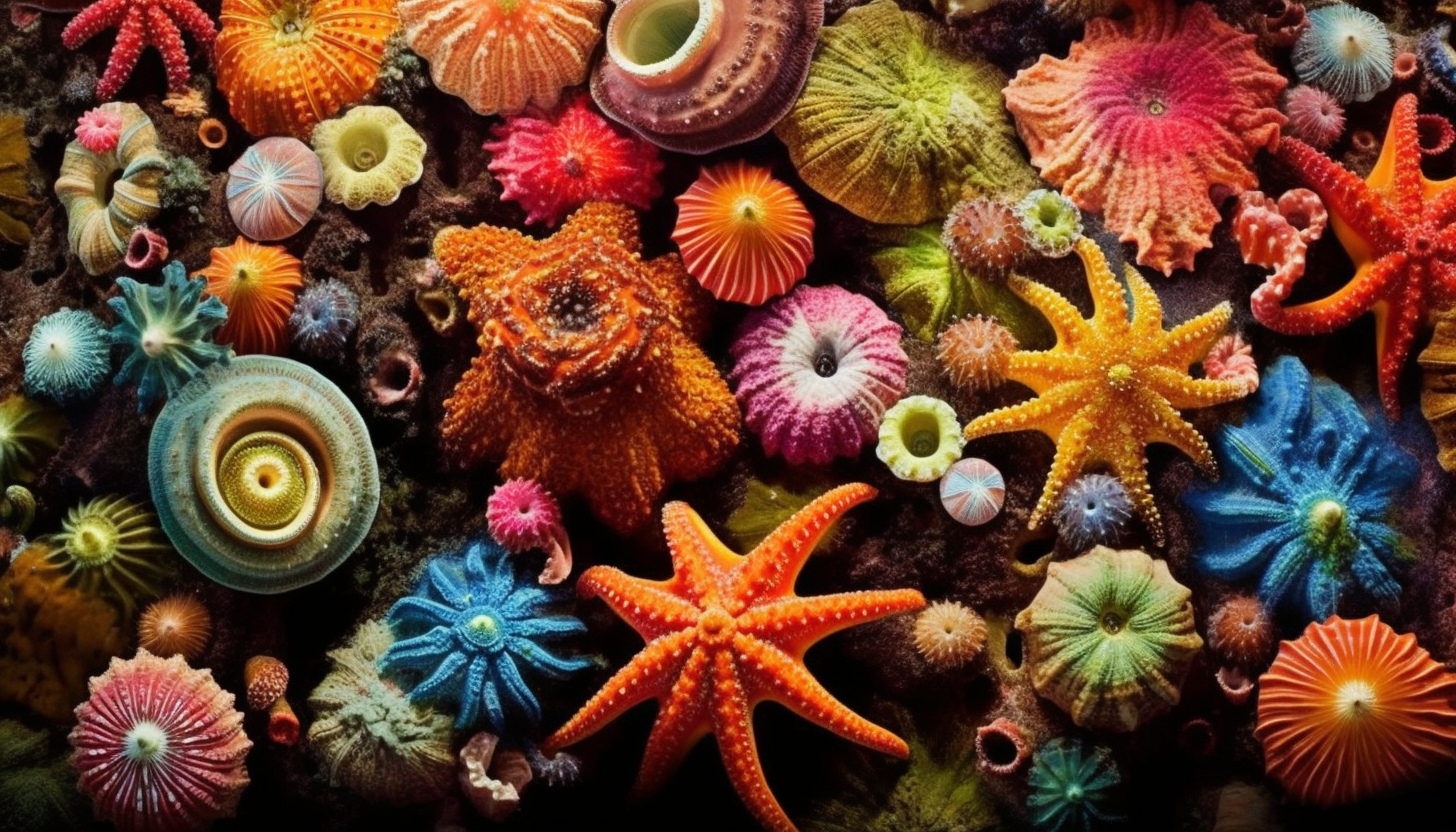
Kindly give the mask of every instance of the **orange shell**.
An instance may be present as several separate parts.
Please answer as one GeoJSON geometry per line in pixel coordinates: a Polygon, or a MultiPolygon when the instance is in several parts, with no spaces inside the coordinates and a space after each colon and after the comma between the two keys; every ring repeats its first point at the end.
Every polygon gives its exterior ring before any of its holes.
{"type": "Polygon", "coordinates": [[[294,295],[303,286],[301,262],[281,247],[257,245],[239,236],[233,245],[212,250],[210,264],[197,274],[207,279],[206,294],[220,298],[228,310],[227,320],[214,336],[217,343],[230,344],[238,355],[259,353],[281,355],[285,345],[284,335],[294,303],[294,295]]]}
{"type": "Polygon", "coordinates": [[[1356,621],[1333,616],[1323,624],[1311,623],[1299,639],[1283,642],[1271,669],[1260,677],[1256,735],[1264,746],[1267,774],[1277,780],[1296,801],[1325,806],[1351,803],[1399,789],[1439,773],[1446,762],[1456,758],[1456,677],[1432,659],[1411,634],[1399,635],[1373,615],[1356,621]]]}
{"type": "Polygon", "coordinates": [[[672,236],[690,273],[718,299],[757,305],[792,288],[803,277],[813,257],[814,220],[792,188],[773,178],[767,168],[752,167],[740,160],[704,168],[698,180],[676,200],[680,213],[672,236]]]}
{"type": "Polygon", "coordinates": [[[362,99],[374,87],[388,38],[398,26],[393,0],[223,0],[220,19],[222,24],[215,47],[218,86],[230,102],[230,113],[250,134],[261,137],[285,134],[307,140],[314,125],[362,99]]]}

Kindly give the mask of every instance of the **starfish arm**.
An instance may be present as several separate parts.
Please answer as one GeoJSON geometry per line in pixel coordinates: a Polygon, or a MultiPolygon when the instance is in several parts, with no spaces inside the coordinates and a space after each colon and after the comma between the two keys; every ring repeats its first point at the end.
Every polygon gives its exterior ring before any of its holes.
{"type": "Polygon", "coordinates": [[[829,635],[844,629],[888,616],[923,608],[926,602],[922,594],[914,589],[851,592],[811,597],[792,597],[755,607],[739,617],[736,625],[739,632],[775,645],[792,657],[801,658],[810,646],[829,635]]]}
{"type": "Polygon", "coordinates": [[[1005,378],[1016,381],[1040,393],[1062,384],[1085,380],[1089,373],[1089,361],[1078,353],[1058,349],[1046,351],[1016,351],[1009,356],[1004,374],[1005,378]]]}
{"type": "Polygon", "coordinates": [[[508,637],[507,642],[513,655],[542,674],[554,679],[563,679],[573,672],[592,666],[593,661],[586,657],[560,657],[538,644],[516,637],[508,637]]]}
{"type": "Polygon", "coordinates": [[[563,636],[579,634],[587,631],[586,625],[579,619],[569,616],[540,616],[521,620],[516,623],[520,635],[526,639],[531,640],[546,638],[558,638],[563,636]]]}
{"type": "Polygon", "coordinates": [[[701,609],[725,603],[725,594],[728,590],[725,578],[742,566],[744,559],[721,543],[696,511],[683,502],[675,501],[667,504],[663,510],[663,525],[675,573],[671,581],[672,591],[701,609]]]}
{"type": "Polygon", "coordinates": [[[1449,187],[1428,200],[1422,211],[1422,221],[1427,225],[1433,228],[1443,229],[1442,235],[1453,230],[1449,226],[1456,221],[1456,188],[1449,187]]]}
{"type": "Polygon", "coordinates": [[[1162,395],[1149,390],[1140,391],[1142,411],[1150,417],[1150,424],[1143,442],[1149,444],[1156,442],[1172,445],[1193,459],[1203,472],[1212,478],[1218,477],[1217,462],[1211,449],[1200,433],[1178,413],[1162,395]]]}
{"type": "Polygon", "coordinates": [[[1179,410],[1201,408],[1226,403],[1243,397],[1250,392],[1244,380],[1194,379],[1182,372],[1163,366],[1154,366],[1143,370],[1143,379],[1148,389],[1164,399],[1174,408],[1179,410]]]}
{"type": "Polygon", "coordinates": [[[204,49],[207,55],[211,57],[217,33],[216,26],[208,15],[191,0],[162,0],[162,4],[167,11],[204,49]]]}
{"type": "Polygon", "coordinates": [[[1126,282],[1131,299],[1132,317],[1131,325],[1138,338],[1163,339],[1162,321],[1163,312],[1160,300],[1150,284],[1135,268],[1128,266],[1125,270],[1126,282]]]}
{"type": "Polygon", "coordinates": [[[1058,292],[1038,282],[1016,275],[1007,277],[1007,285],[1017,295],[1041,312],[1051,326],[1059,345],[1069,345],[1079,343],[1093,337],[1093,331],[1076,307],[1058,292]]]}
{"type": "Polygon", "coordinates": [[[1415,214],[1421,207],[1423,186],[1421,167],[1422,152],[1420,147],[1417,124],[1417,99],[1413,94],[1400,97],[1393,109],[1381,153],[1367,181],[1372,184],[1388,181],[1395,206],[1403,213],[1415,214]]]}
{"type": "Polygon", "coordinates": [[[448,615],[453,618],[453,610],[462,609],[470,605],[468,588],[457,573],[447,569],[443,559],[435,559],[430,561],[427,567],[426,574],[430,586],[448,606],[442,606],[441,609],[453,609],[448,615]]]}
{"type": "Polygon", "coordinates": [[[108,100],[120,89],[132,72],[140,58],[145,40],[144,11],[138,8],[133,8],[125,15],[118,29],[116,42],[105,70],[97,83],[97,99],[108,100]]]}
{"type": "Polygon", "coordinates": [[[741,633],[733,640],[740,668],[747,668],[748,689],[758,698],[766,698],[780,703],[796,714],[857,744],[902,758],[908,757],[909,749],[906,743],[893,733],[858,715],[840,702],[812,676],[799,660],[768,643],[741,633]]]}
{"type": "Polygon", "coordinates": [[[1232,307],[1226,300],[1206,312],[1176,326],[1160,337],[1157,342],[1161,348],[1157,363],[1183,370],[1203,359],[1211,348],[1225,332],[1232,318],[1232,307]]]}
{"type": "Polygon", "coordinates": [[[1404,225],[1387,204],[1374,193],[1366,183],[1331,159],[1298,139],[1286,137],[1280,141],[1278,152],[1279,157],[1296,170],[1325,203],[1331,215],[1337,217],[1358,236],[1383,248],[1382,243],[1394,244],[1400,237],[1398,230],[1404,225]]]}
{"type": "Polygon", "coordinates": [[[190,73],[188,56],[181,33],[176,24],[161,6],[151,5],[146,8],[147,23],[150,42],[155,46],[162,57],[168,80],[168,92],[186,91],[190,73]]]}
{"type": "Polygon", "coordinates": [[[460,652],[453,652],[446,655],[433,672],[410,691],[410,701],[423,702],[454,699],[459,696],[459,676],[471,659],[465,654],[460,652]]]}
{"type": "Polygon", "coordinates": [[[663,700],[648,740],[641,768],[632,790],[633,797],[642,797],[654,793],[679,765],[688,752],[712,727],[708,706],[712,693],[707,681],[707,671],[712,655],[702,647],[696,647],[683,666],[682,671],[663,700]]]}
{"type": "Polygon", "coordinates": [[[1089,385],[1081,383],[1068,383],[1046,392],[1038,397],[1019,404],[996,409],[973,419],[962,432],[967,441],[996,434],[1031,430],[1038,431],[1057,441],[1066,424],[1087,406],[1083,402],[1090,396],[1089,385]]]}
{"type": "Polygon", "coordinates": [[[1389,291],[1391,285],[1405,270],[1408,264],[1408,257],[1403,252],[1396,252],[1358,269],[1349,283],[1327,297],[1290,307],[1274,305],[1260,313],[1261,307],[1255,306],[1255,317],[1266,327],[1285,334],[1304,335],[1325,334],[1347,326],[1366,312],[1389,291]]]}
{"type": "MultiPolygon", "coordinates": [[[[1392,422],[1398,419],[1400,410],[1399,379],[1416,339],[1424,327],[1424,319],[1429,300],[1423,297],[1424,280],[1411,279],[1406,294],[1401,295],[1399,305],[1387,302],[1378,303],[1373,310],[1376,317],[1377,376],[1380,395],[1386,413],[1392,422]]],[[[1411,266],[1424,272],[1425,265],[1411,266]]]]}
{"type": "Polygon", "coordinates": [[[542,716],[540,705],[535,695],[522,677],[513,659],[507,654],[498,654],[490,660],[494,668],[496,677],[500,682],[516,711],[521,712],[531,727],[539,726],[542,716]]]}
{"type": "Polygon", "coordinates": [[[648,699],[660,697],[670,690],[670,680],[677,678],[697,635],[695,629],[686,629],[652,641],[617,673],[563,726],[542,742],[542,747],[550,752],[572,744],[590,735],[632,707],[648,699]]]}
{"type": "Polygon", "coordinates": [[[1148,478],[1146,453],[1142,443],[1129,439],[1114,447],[1107,461],[1116,477],[1121,481],[1134,507],[1156,545],[1161,547],[1166,542],[1160,515],[1155,504],[1148,478]]]}
{"type": "MultiPolygon", "coordinates": [[[[1094,310],[1091,326],[1096,330],[1097,337],[1104,339],[1128,331],[1131,325],[1124,287],[1112,272],[1102,251],[1093,240],[1087,237],[1080,237],[1074,247],[1084,265],[1089,289],[1093,298],[1094,310]]],[[[1141,312],[1156,320],[1161,328],[1161,307],[1154,296],[1153,308],[1141,312]]]]}
{"type": "Polygon", "coordinates": [[[712,678],[715,689],[714,696],[713,729],[727,774],[738,795],[755,819],[769,832],[798,832],[769,789],[759,760],[752,723],[752,707],[741,684],[732,655],[727,651],[719,651],[713,657],[712,678]]]}
{"type": "MultiPolygon", "coordinates": [[[[1057,448],[1043,491],[1028,522],[1028,528],[1036,529],[1043,518],[1056,509],[1057,502],[1065,489],[1080,473],[1090,453],[1090,441],[1097,424],[1083,412],[1071,420],[1055,439],[1057,448]]],[[[1109,425],[1103,429],[1111,429],[1109,425]]]]}
{"type": "Polygon", "coordinates": [[[668,633],[692,627],[701,612],[687,601],[673,594],[667,582],[652,581],[627,575],[615,567],[595,566],[586,570],[578,581],[577,593],[584,598],[597,597],[602,600],[648,642],[668,633]]]}
{"type": "Polygon", "coordinates": [[[757,602],[780,598],[791,594],[794,583],[818,542],[834,523],[849,509],[874,498],[878,492],[871,486],[861,483],[849,483],[826,492],[815,499],[777,528],[747,555],[743,570],[737,577],[731,596],[735,603],[750,606],[757,602]]]}
{"type": "Polygon", "coordinates": [[[437,627],[421,635],[394,642],[379,659],[380,667],[388,672],[400,668],[416,668],[426,664],[436,664],[442,655],[455,654],[448,628],[437,627]]]}
{"type": "Polygon", "coordinates": [[[79,12],[64,28],[61,35],[63,45],[69,49],[75,49],[102,31],[119,27],[129,8],[125,0],[101,0],[79,12]]]}
{"type": "Polygon", "coordinates": [[[422,616],[434,624],[448,626],[458,614],[458,608],[453,608],[419,596],[407,596],[398,601],[391,607],[390,612],[392,618],[397,618],[403,615],[412,614],[422,616]]]}

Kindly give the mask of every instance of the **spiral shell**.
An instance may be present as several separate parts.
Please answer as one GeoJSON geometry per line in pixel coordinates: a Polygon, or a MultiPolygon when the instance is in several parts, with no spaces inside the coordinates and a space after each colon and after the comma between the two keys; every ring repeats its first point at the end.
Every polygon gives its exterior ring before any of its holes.
{"type": "Polygon", "coordinates": [[[304,364],[269,356],[246,356],[204,372],[180,391],[160,413],[151,437],[149,470],[152,494],[164,529],[179,552],[211,579],[239,591],[281,593],[321,580],[351,554],[369,530],[379,503],[378,467],[365,424],[356,409],[336,386],[304,364]]]}
{"type": "Polygon", "coordinates": [[[161,209],[159,186],[170,165],[160,148],[155,126],[139,107],[130,103],[107,103],[98,108],[119,114],[123,124],[115,149],[104,153],[94,153],[76,140],[66,147],[55,192],[67,211],[69,223],[68,236],[70,247],[89,275],[99,275],[121,264],[133,229],[155,217],[161,209]],[[119,173],[119,179],[111,183],[111,177],[119,173]]]}
{"type": "Polygon", "coordinates": [[[229,169],[226,196],[229,210],[235,224],[246,237],[258,241],[275,241],[291,237],[306,225],[316,213],[323,196],[323,167],[318,157],[304,142],[288,137],[270,137],[251,145],[229,169]]]}

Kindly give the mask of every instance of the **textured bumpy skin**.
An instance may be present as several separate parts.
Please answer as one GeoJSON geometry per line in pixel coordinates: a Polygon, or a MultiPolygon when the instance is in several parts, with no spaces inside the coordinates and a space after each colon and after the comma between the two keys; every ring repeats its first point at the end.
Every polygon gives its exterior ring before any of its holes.
{"type": "Polygon", "coordinates": [[[187,31],[207,55],[211,55],[217,32],[211,19],[192,0],[98,0],[75,17],[62,32],[62,43],[69,49],[76,49],[102,31],[117,28],[116,41],[105,70],[97,82],[96,98],[104,102],[115,96],[129,77],[147,46],[154,46],[161,55],[166,69],[169,93],[186,90],[190,73],[188,56],[179,26],[187,31]]]}
{"type": "Polygon", "coordinates": [[[1259,700],[1255,733],[1264,748],[1266,773],[1299,802],[1326,806],[1352,803],[1419,783],[1450,768],[1456,756],[1456,678],[1417,644],[1414,634],[1399,634],[1374,615],[1356,621],[1333,617],[1322,624],[1312,622],[1298,639],[1283,642],[1271,668],[1259,678],[1259,700]]]}
{"type": "Polygon", "coordinates": [[[1289,307],[1282,306],[1294,283],[1277,272],[1252,296],[1251,309],[1260,323],[1278,332],[1297,335],[1323,334],[1344,328],[1369,311],[1376,320],[1376,354],[1381,400],[1390,419],[1400,412],[1398,384],[1401,371],[1431,312],[1445,308],[1456,295],[1456,178],[1432,182],[1422,175],[1416,96],[1408,93],[1396,103],[1379,159],[1365,181],[1298,139],[1285,139],[1278,154],[1325,202],[1336,236],[1356,267],[1350,281],[1327,297],[1289,307]]]}
{"type": "Polygon", "coordinates": [[[1068,712],[1077,724],[1097,731],[1130,732],[1179,702],[1182,681],[1203,643],[1195,630],[1191,591],[1174,580],[1165,561],[1153,559],[1139,550],[1113,550],[1099,545],[1076,559],[1050,564],[1046,583],[1015,622],[1025,638],[1027,661],[1036,691],[1068,712]]]}
{"type": "Polygon", "coordinates": [[[1150,285],[1130,266],[1127,271],[1127,295],[1095,243],[1084,237],[1074,247],[1083,261],[1094,302],[1094,316],[1084,320],[1076,307],[1052,289],[1016,275],[1008,279],[1011,290],[1044,313],[1057,336],[1057,345],[1048,351],[1017,351],[1008,359],[1004,377],[1025,384],[1038,394],[1038,398],[979,416],[966,426],[966,439],[1022,430],[1038,430],[1056,442],[1057,452],[1044,489],[1029,522],[1032,529],[1055,510],[1062,492],[1089,464],[1102,463],[1122,482],[1140,517],[1159,546],[1163,540],[1162,524],[1148,483],[1146,445],[1156,442],[1171,444],[1194,459],[1208,473],[1216,476],[1217,466],[1212,452],[1198,431],[1181,416],[1179,410],[1216,405],[1242,397],[1253,390],[1246,379],[1220,380],[1190,377],[1189,366],[1201,360],[1226,327],[1233,312],[1227,302],[1169,330],[1163,330],[1161,305],[1150,285]]]}
{"type": "Polygon", "coordinates": [[[1006,103],[1040,173],[1083,210],[1103,213],[1107,226],[1138,246],[1138,262],[1166,273],[1192,267],[1195,253],[1210,246],[1210,233],[1221,217],[1209,194],[1214,185],[1236,192],[1258,184],[1250,165],[1259,148],[1275,149],[1285,118],[1275,105],[1287,81],[1254,50],[1255,39],[1220,21],[1213,8],[1200,2],[1179,9],[1169,0],[1139,0],[1130,19],[1100,18],[1087,22],[1086,35],[1063,60],[1045,54],[1035,65],[1020,72],[1005,89],[1006,103]]]}
{"type": "Polygon", "coordinates": [[[586,738],[634,706],[654,697],[661,703],[634,792],[645,795],[663,784],[695,743],[708,733],[714,734],[730,781],[755,818],[770,832],[794,832],[794,826],[769,790],[758,758],[752,724],[753,707],[770,699],[811,721],[864,746],[905,758],[910,751],[902,739],[850,711],[815,680],[803,664],[804,653],[818,640],[848,627],[926,606],[916,590],[865,591],[799,598],[792,587],[819,539],[846,510],[876,496],[874,488],[856,483],[830,490],[794,515],[746,556],[729,551],[687,504],[672,501],[663,508],[663,523],[673,561],[674,576],[662,582],[632,577],[612,567],[597,566],[586,571],[577,585],[580,595],[600,598],[643,637],[648,644],[543,745],[555,749],[586,738]]]}
{"type": "Polygon", "coordinates": [[[598,516],[621,532],[650,520],[655,500],[669,482],[705,476],[719,465],[738,442],[739,414],[725,381],[695,342],[705,332],[710,301],[674,254],[643,261],[636,215],[626,206],[589,202],[547,240],[533,240],[512,230],[490,226],[445,228],[435,237],[435,257],[468,304],[481,350],[447,402],[443,431],[446,448],[465,466],[502,458],[501,476],[534,478],[558,495],[582,494],[598,516]]]}

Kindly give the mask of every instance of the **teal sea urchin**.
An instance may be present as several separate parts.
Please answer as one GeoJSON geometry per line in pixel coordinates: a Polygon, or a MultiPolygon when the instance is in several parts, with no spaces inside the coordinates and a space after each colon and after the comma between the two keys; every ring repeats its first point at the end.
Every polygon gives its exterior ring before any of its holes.
{"type": "Polygon", "coordinates": [[[245,356],[225,366],[214,365],[180,391],[159,414],[150,439],[149,480],[162,525],[180,553],[209,578],[232,588],[254,593],[279,593],[312,583],[327,575],[353,552],[372,525],[380,494],[378,467],[368,431],[357,410],[334,384],[304,364],[269,356],[245,356]]]}
{"type": "Polygon", "coordinates": [[[25,390],[29,395],[65,405],[81,402],[93,396],[101,387],[110,369],[109,350],[105,327],[97,317],[88,311],[65,308],[40,319],[33,328],[23,350],[25,390]]]}

